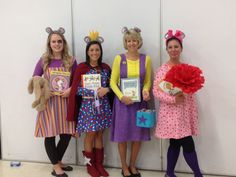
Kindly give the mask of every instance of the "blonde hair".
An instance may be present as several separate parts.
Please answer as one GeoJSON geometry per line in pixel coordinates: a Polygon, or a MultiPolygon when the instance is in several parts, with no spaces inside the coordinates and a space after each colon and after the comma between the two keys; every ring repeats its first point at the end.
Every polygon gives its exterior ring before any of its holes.
{"type": "Polygon", "coordinates": [[[50,61],[54,58],[52,49],[51,49],[50,45],[51,37],[53,34],[57,34],[58,35],[62,38],[63,42],[62,59],[63,65],[68,72],[71,68],[73,64],[73,58],[69,53],[68,45],[66,40],[63,34],[59,31],[53,31],[49,33],[47,40],[46,48],[46,52],[42,55],[43,63],[43,67],[44,73],[48,67],[48,65],[52,62],[50,61]]]}
{"type": "Polygon", "coordinates": [[[125,26],[122,30],[123,34],[124,34],[123,39],[123,44],[125,49],[127,49],[127,40],[130,39],[134,39],[138,41],[139,43],[138,49],[141,48],[141,47],[143,43],[143,41],[141,35],[141,31],[140,29],[136,27],[129,29],[126,27],[125,26]]]}

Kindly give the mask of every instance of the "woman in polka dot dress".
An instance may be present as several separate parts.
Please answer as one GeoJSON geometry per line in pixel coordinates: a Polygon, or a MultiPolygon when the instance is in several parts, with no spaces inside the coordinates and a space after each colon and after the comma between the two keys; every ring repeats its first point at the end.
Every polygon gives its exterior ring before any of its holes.
{"type": "Polygon", "coordinates": [[[158,116],[158,120],[155,133],[156,137],[164,139],[170,139],[170,144],[168,149],[167,160],[167,168],[166,177],[176,177],[174,173],[174,169],[177,162],[180,151],[180,147],[183,146],[183,154],[185,159],[187,163],[194,172],[195,177],[202,177],[199,167],[196,153],[192,136],[198,134],[198,117],[196,101],[194,95],[178,94],[176,96],[172,96],[164,92],[159,89],[159,83],[164,79],[166,74],[170,69],[173,66],[181,63],[180,59],[180,55],[183,49],[182,42],[184,35],[181,31],[177,31],[174,35],[170,29],[165,36],[166,40],[166,49],[170,59],[157,70],[154,82],[153,91],[154,96],[159,100],[160,106],[158,116]]]}
{"type": "Polygon", "coordinates": [[[77,125],[76,129],[78,134],[85,132],[84,147],[83,155],[84,155],[88,173],[93,177],[108,176],[109,175],[103,166],[104,149],[103,148],[103,133],[104,129],[109,128],[111,124],[111,110],[109,97],[110,91],[109,86],[111,70],[109,66],[102,62],[102,48],[101,44],[100,37],[93,40],[88,37],[85,41],[87,42],[86,51],[86,62],[80,63],[77,67],[73,80],[71,92],[69,99],[69,111],[67,119],[70,120],[76,120],[73,118],[77,118],[77,125]],[[90,75],[92,74],[100,74],[101,78],[101,87],[96,90],[84,88],[81,80],[82,75],[90,75]],[[80,98],[79,104],[78,106],[76,98],[80,98]]]}

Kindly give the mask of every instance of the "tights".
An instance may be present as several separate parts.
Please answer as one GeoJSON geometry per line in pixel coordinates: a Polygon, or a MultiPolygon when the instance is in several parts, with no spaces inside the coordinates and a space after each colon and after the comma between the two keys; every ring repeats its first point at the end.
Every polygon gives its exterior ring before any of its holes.
{"type": "Polygon", "coordinates": [[[55,143],[55,137],[46,137],[44,142],[46,151],[49,158],[52,164],[54,165],[61,161],[67,148],[69,144],[70,138],[71,140],[71,135],[67,134],[61,134],[60,137],[60,139],[57,145],[55,143]]]}
{"type": "Polygon", "coordinates": [[[167,176],[170,177],[176,177],[175,173],[174,175],[174,170],[179,156],[181,145],[183,149],[183,154],[186,161],[190,168],[193,170],[194,174],[195,177],[202,177],[202,175],[198,164],[197,155],[195,149],[194,142],[192,136],[188,136],[180,139],[170,139],[170,144],[167,155],[167,176]]]}
{"type": "Polygon", "coordinates": [[[195,149],[194,142],[192,136],[187,136],[189,137],[185,137],[180,139],[170,139],[170,148],[176,149],[180,149],[181,145],[183,147],[183,151],[186,152],[193,152],[195,149]]]}

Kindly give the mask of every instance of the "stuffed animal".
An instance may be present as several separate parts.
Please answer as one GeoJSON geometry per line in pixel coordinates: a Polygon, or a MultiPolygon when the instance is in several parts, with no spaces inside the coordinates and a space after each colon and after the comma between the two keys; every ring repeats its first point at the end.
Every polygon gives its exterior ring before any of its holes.
{"type": "Polygon", "coordinates": [[[34,91],[35,96],[35,100],[32,104],[32,106],[34,109],[35,107],[37,111],[43,111],[45,109],[46,105],[47,102],[50,97],[50,93],[49,84],[47,80],[41,77],[37,76],[30,79],[28,85],[28,91],[31,95],[34,91]]]}

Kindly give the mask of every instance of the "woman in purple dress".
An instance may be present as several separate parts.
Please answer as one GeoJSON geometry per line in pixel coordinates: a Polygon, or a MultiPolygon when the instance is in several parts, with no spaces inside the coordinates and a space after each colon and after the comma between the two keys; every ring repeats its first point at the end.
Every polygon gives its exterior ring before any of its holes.
{"type": "MultiPolygon", "coordinates": [[[[73,57],[69,55],[68,50],[68,45],[64,35],[63,35],[65,31],[62,27],[57,30],[52,30],[49,26],[46,30],[48,34],[47,45],[46,51],[40,59],[37,64],[34,71],[33,77],[43,77],[48,80],[51,85],[52,81],[52,78],[59,78],[64,79],[60,76],[51,73],[56,73],[67,74],[68,87],[60,90],[52,90],[51,86],[51,96],[46,105],[45,110],[38,112],[36,123],[35,136],[38,137],[45,137],[45,148],[48,156],[50,160],[53,165],[53,170],[51,174],[57,177],[65,177],[69,176],[63,171],[70,171],[74,169],[70,166],[66,166],[61,162],[64,154],[69,144],[71,137],[71,135],[75,133],[75,123],[66,120],[67,112],[68,97],[70,92],[70,78],[73,74],[77,65],[76,61],[73,57]],[[57,144],[55,144],[55,138],[58,134],[60,138],[57,144]]],[[[66,81],[66,78],[63,80],[66,81]]]]}
{"type": "Polygon", "coordinates": [[[142,45],[141,30],[137,28],[132,28],[128,30],[126,27],[122,29],[124,34],[123,39],[124,48],[128,51],[125,54],[117,55],[113,63],[110,85],[116,96],[114,101],[112,118],[111,137],[111,141],[117,142],[119,151],[122,168],[122,175],[127,177],[140,177],[141,175],[138,171],[136,167],[136,161],[141,145],[141,141],[145,141],[150,140],[150,133],[148,128],[142,128],[136,126],[136,111],[142,108],[146,108],[146,103],[150,98],[149,94],[151,85],[151,61],[150,56],[144,54],[140,54],[138,50],[142,45]],[[140,102],[135,102],[129,97],[122,94],[120,87],[120,81],[124,78],[139,78],[140,84],[141,99],[140,102]],[[129,166],[126,161],[127,146],[127,142],[131,142],[131,154],[129,166]]]}

